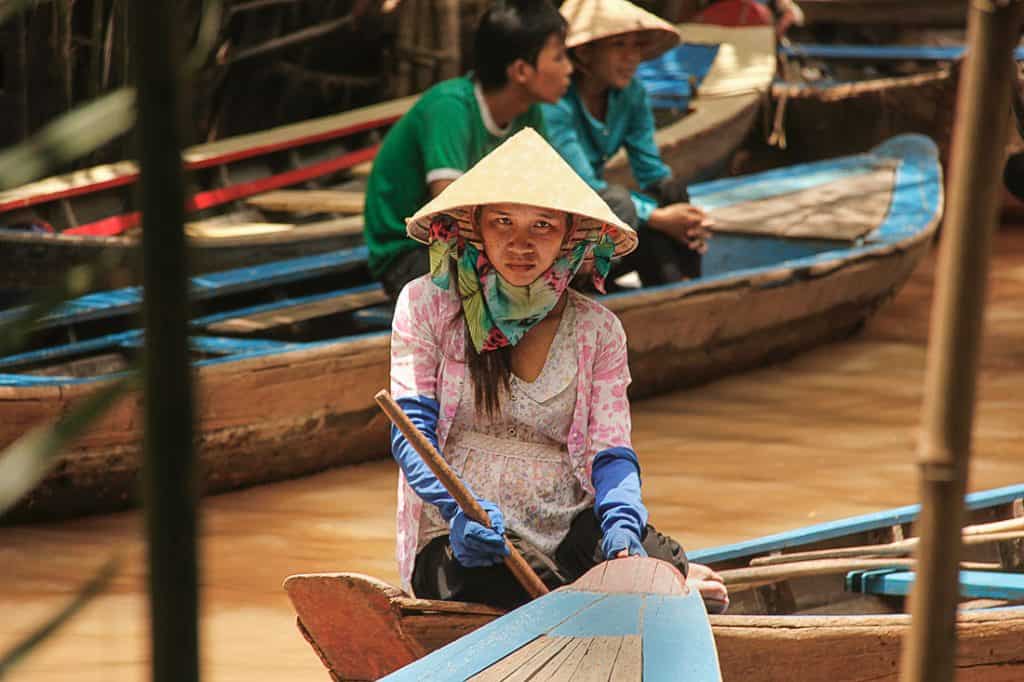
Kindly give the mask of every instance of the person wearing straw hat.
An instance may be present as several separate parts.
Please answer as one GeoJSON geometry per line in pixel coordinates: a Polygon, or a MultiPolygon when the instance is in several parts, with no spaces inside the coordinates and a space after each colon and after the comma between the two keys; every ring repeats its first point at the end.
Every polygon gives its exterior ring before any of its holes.
{"type": "Polygon", "coordinates": [[[569,23],[566,40],[575,68],[573,82],[565,96],[555,105],[542,104],[549,140],[578,174],[606,200],[619,217],[638,230],[641,248],[615,270],[622,273],[635,269],[644,285],[654,285],[700,276],[701,258],[711,223],[702,210],[690,204],[685,185],[672,177],[671,169],[662,161],[654,139],[654,121],[645,89],[634,76],[640,63],[664,53],[679,43],[679,34],[673,25],[625,0],[567,0],[559,10],[569,23]],[[624,147],[635,179],[643,191],[630,191],[622,186],[609,184],[604,178],[605,162],[624,147]]]}
{"type": "Polygon", "coordinates": [[[481,16],[475,36],[475,71],[465,76],[446,80],[428,89],[415,104],[387,133],[373,164],[365,195],[364,236],[369,253],[368,266],[393,301],[406,282],[427,272],[427,251],[406,237],[404,220],[510,135],[525,127],[543,128],[539,102],[556,102],[567,89],[572,68],[564,47],[565,21],[548,0],[498,0],[481,16]]]}
{"type": "MultiPolygon", "coordinates": [[[[678,543],[651,527],[641,498],[639,461],[631,445],[626,338],[621,323],[610,310],[568,287],[585,262],[599,290],[614,258],[634,250],[638,237],[535,131],[527,127],[497,148],[407,220],[408,235],[429,246],[431,273],[406,284],[397,301],[391,341],[391,392],[408,416],[441,453],[489,514],[491,529],[467,519],[399,431],[392,428],[392,452],[400,467],[397,518],[397,555],[403,587],[421,597],[475,601],[512,609],[529,598],[503,563],[505,534],[551,588],[573,581],[600,560],[645,554],[668,561],[687,574],[687,557],[678,543]]],[[[706,567],[693,565],[689,575],[712,609],[723,609],[729,600],[723,583],[706,567]]]]}

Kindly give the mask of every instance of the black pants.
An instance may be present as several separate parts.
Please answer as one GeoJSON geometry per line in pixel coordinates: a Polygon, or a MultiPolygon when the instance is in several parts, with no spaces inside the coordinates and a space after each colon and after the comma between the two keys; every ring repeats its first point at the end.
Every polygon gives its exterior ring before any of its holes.
{"type": "MultiPolygon", "coordinates": [[[[467,568],[458,563],[452,552],[448,536],[441,536],[433,540],[417,555],[412,580],[412,587],[417,597],[482,603],[509,610],[528,602],[531,598],[504,564],[480,568],[467,568]]],[[[602,533],[593,508],[587,508],[573,520],[568,534],[555,551],[554,557],[547,556],[509,531],[506,535],[550,590],[572,582],[604,560],[601,548],[602,533]]],[[[647,525],[643,545],[649,556],[669,562],[686,575],[689,565],[684,550],[675,540],[658,532],[653,526],[647,525]]]]}
{"type": "MultiPolygon", "coordinates": [[[[673,238],[640,222],[629,190],[619,185],[610,185],[599,193],[615,214],[638,232],[638,248],[612,265],[611,279],[635,270],[644,286],[651,286],[699,277],[701,273],[701,255],[673,238]]],[[[670,179],[645,191],[658,199],[659,206],[688,202],[685,186],[670,179]]]]}
{"type": "Polygon", "coordinates": [[[392,302],[396,301],[399,294],[406,284],[415,279],[430,272],[428,248],[418,245],[413,249],[408,251],[399,256],[392,264],[390,268],[381,275],[380,280],[385,292],[392,302]]]}

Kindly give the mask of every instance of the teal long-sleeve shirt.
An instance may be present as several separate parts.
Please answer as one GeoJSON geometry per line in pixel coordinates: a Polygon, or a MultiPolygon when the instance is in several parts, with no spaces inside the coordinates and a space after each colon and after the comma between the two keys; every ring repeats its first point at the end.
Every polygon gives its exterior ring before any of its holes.
{"type": "MultiPolygon", "coordinates": [[[[574,82],[559,103],[542,105],[548,140],[576,172],[595,190],[602,190],[609,185],[604,179],[604,165],[619,149],[624,147],[635,179],[640,187],[647,187],[671,175],[671,169],[662,161],[654,139],[654,121],[646,91],[635,77],[623,90],[609,90],[607,113],[604,122],[592,116],[580,99],[574,82]]],[[[658,204],[653,198],[638,192],[633,192],[632,197],[640,221],[645,222],[658,204]]]]}

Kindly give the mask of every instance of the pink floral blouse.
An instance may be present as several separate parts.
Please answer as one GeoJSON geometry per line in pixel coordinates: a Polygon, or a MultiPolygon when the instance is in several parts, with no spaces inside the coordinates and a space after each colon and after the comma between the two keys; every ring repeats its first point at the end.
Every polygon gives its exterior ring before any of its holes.
{"type": "MultiPolygon", "coordinates": [[[[427,275],[408,284],[402,291],[396,304],[391,341],[391,392],[395,398],[419,395],[434,398],[440,404],[437,437],[442,452],[458,408],[467,372],[464,360],[465,336],[457,293],[438,288],[427,275]]],[[[577,396],[567,443],[570,467],[584,490],[592,494],[591,469],[594,457],[598,452],[611,447],[631,447],[629,405],[626,391],[630,381],[625,333],[617,317],[598,303],[570,289],[568,304],[574,306],[578,355],[577,396]]],[[[422,501],[412,490],[400,473],[398,485],[397,522],[397,559],[403,588],[409,591],[416,550],[422,501]]]]}

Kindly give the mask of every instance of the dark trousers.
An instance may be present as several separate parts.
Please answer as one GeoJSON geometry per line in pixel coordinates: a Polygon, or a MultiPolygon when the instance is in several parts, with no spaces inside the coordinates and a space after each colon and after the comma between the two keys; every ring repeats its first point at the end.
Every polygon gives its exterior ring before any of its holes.
{"type": "MultiPolygon", "coordinates": [[[[638,232],[638,248],[614,264],[609,280],[635,270],[644,286],[651,286],[700,277],[701,273],[701,255],[663,232],[651,228],[639,221],[629,190],[619,185],[611,185],[598,192],[615,214],[638,232]]],[[[645,191],[656,198],[661,206],[677,203],[686,203],[689,199],[683,184],[669,179],[645,191]]]]}
{"type": "Polygon", "coordinates": [[[400,255],[382,275],[380,280],[385,292],[392,302],[396,301],[399,294],[406,284],[415,279],[430,272],[428,248],[418,245],[416,247],[400,255]]]}
{"type": "MultiPolygon", "coordinates": [[[[528,602],[530,597],[504,564],[480,568],[467,568],[458,563],[452,552],[447,534],[434,539],[417,555],[412,580],[412,587],[417,597],[482,603],[509,610],[528,602]]],[[[602,533],[593,508],[587,508],[575,518],[566,537],[557,548],[553,557],[548,557],[513,533],[506,533],[509,539],[548,587],[553,589],[577,580],[588,570],[604,560],[601,548],[602,533]]],[[[653,526],[647,525],[643,545],[649,556],[669,562],[686,575],[689,564],[684,550],[675,540],[658,532],[653,526]]]]}

